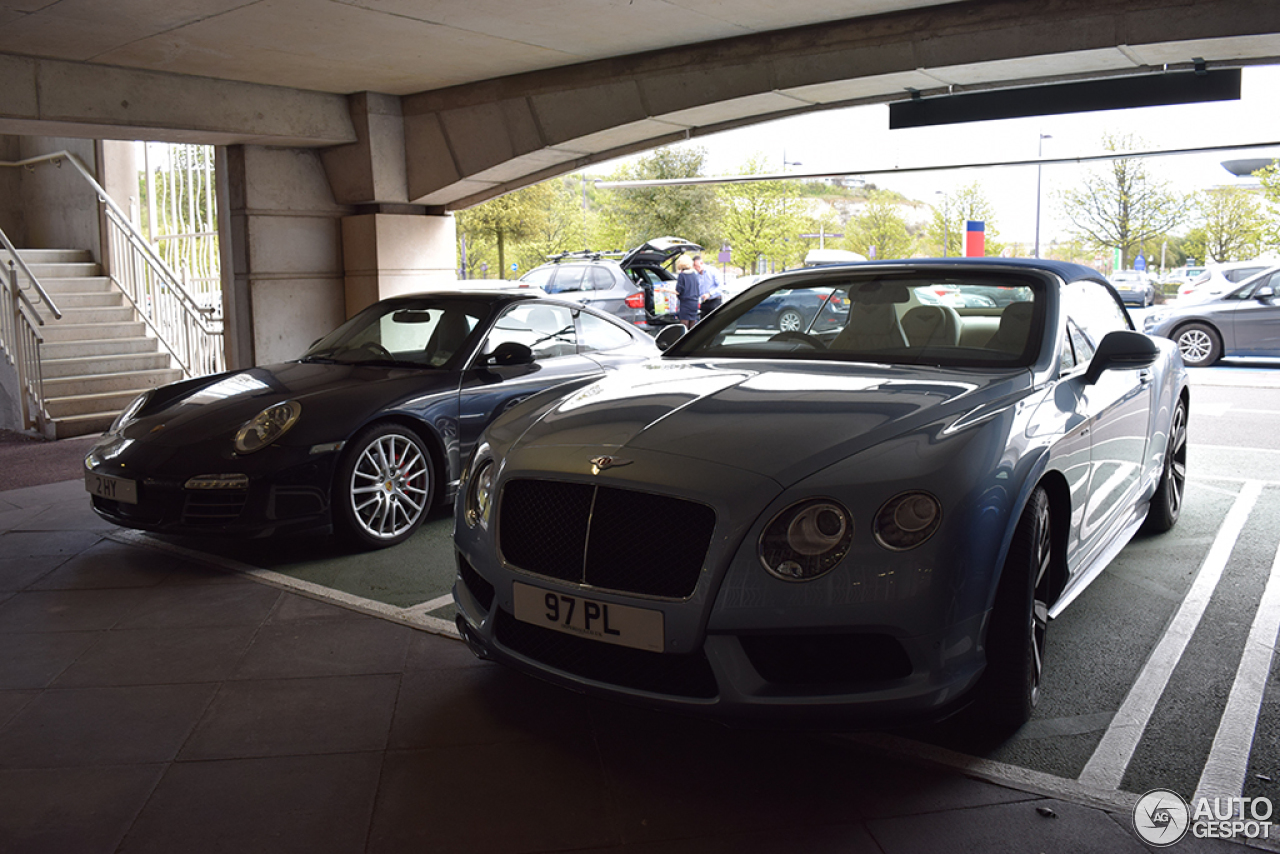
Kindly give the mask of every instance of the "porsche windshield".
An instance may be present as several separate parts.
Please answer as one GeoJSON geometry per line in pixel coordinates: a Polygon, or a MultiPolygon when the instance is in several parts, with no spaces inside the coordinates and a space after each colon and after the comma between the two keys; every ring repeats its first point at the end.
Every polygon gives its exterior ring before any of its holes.
{"type": "Polygon", "coordinates": [[[1039,349],[1043,326],[1045,282],[1036,277],[989,273],[955,275],[950,271],[852,276],[842,280],[828,276],[779,279],[773,289],[751,290],[730,301],[712,316],[698,324],[667,353],[671,356],[822,359],[963,367],[1029,366],[1039,349]]]}
{"type": "Polygon", "coordinates": [[[303,357],[304,361],[420,367],[448,367],[456,355],[461,357],[477,325],[491,311],[485,304],[463,299],[405,299],[380,302],[359,313],[313,345],[303,357]]]}

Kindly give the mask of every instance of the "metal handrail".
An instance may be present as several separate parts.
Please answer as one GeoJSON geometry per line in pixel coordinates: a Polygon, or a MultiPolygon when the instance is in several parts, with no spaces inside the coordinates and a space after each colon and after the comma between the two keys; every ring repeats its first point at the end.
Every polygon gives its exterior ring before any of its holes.
{"type": "MultiPolygon", "coordinates": [[[[0,353],[8,364],[0,363],[0,369],[9,371],[9,365],[16,374],[18,393],[24,431],[35,428],[48,435],[51,419],[45,405],[41,359],[41,347],[44,339],[37,328],[45,323],[30,299],[19,285],[15,260],[11,259],[7,265],[0,265],[0,353]]],[[[7,245],[8,238],[0,230],[0,236],[7,245]]]]}
{"type": "Polygon", "coordinates": [[[69,162],[92,187],[105,210],[111,254],[107,274],[125,295],[139,315],[188,377],[224,370],[221,323],[211,317],[212,311],[202,306],[187,289],[182,280],[166,263],[137,229],[123,209],[116,204],[76,155],[64,150],[13,162],[0,161],[0,166],[29,167],[50,161],[59,166],[62,160],[69,162]]]}
{"type": "MultiPolygon", "coordinates": [[[[60,319],[62,315],[56,304],[39,283],[38,279],[19,255],[17,250],[2,229],[0,229],[0,243],[9,254],[12,260],[28,279],[42,301],[48,306],[54,317],[60,319]]],[[[1,162],[0,165],[8,165],[1,162]]]]}

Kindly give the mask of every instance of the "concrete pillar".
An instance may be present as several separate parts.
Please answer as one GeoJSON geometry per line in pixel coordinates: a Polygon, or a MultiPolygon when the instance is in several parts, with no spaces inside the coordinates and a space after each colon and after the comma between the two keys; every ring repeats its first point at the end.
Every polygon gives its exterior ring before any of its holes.
{"type": "Polygon", "coordinates": [[[454,283],[456,279],[456,222],[451,215],[431,215],[403,213],[371,213],[345,217],[342,222],[343,251],[345,262],[345,285],[346,311],[348,316],[383,298],[454,283]]]}
{"type": "Polygon", "coordinates": [[[317,152],[306,149],[279,149],[256,146],[229,146],[225,151],[225,168],[218,168],[219,181],[225,181],[226,217],[223,281],[227,326],[229,364],[237,368],[296,359],[316,340],[346,319],[341,219],[354,213],[352,208],[335,202],[317,152]]]}

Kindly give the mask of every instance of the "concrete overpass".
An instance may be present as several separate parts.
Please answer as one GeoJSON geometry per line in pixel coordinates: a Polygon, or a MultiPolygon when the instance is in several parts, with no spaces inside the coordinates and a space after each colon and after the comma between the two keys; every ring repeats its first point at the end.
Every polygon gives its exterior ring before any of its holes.
{"type": "MultiPolygon", "coordinates": [[[[76,145],[109,176],[115,140],[195,141],[219,145],[224,282],[233,366],[286,359],[352,311],[374,299],[451,278],[455,263],[451,211],[616,156],[755,122],[822,109],[924,96],[1189,69],[1199,60],[1210,69],[1273,62],[1280,56],[1280,4],[1263,0],[819,0],[797,5],[755,0],[265,0],[127,0],[0,0],[0,160],[8,161],[76,145]]],[[[0,169],[0,227],[35,246],[95,232],[72,214],[56,181],[0,169]]],[[[129,192],[128,169],[117,183],[129,192]]]]}

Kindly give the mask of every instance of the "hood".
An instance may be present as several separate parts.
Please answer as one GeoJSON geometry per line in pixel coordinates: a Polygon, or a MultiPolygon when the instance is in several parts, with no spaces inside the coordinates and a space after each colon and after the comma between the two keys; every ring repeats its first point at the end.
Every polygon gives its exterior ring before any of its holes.
{"type": "Polygon", "coordinates": [[[286,439],[312,441],[318,413],[326,423],[323,433],[341,432],[343,424],[409,395],[428,393],[449,383],[453,373],[360,365],[291,362],[204,377],[155,389],[150,402],[124,431],[127,436],[163,446],[177,446],[232,434],[265,407],[291,399],[303,404],[302,418],[286,439]]]}
{"type": "Polygon", "coordinates": [[[650,364],[614,374],[584,388],[546,411],[520,436],[520,446],[582,445],[610,453],[632,448],[703,460],[748,470],[786,484],[887,439],[949,416],[957,417],[984,406],[1003,405],[1009,397],[1031,388],[1028,371],[993,373],[987,376],[929,367],[890,367],[861,365],[851,372],[849,364],[697,361],[650,364]]]}

